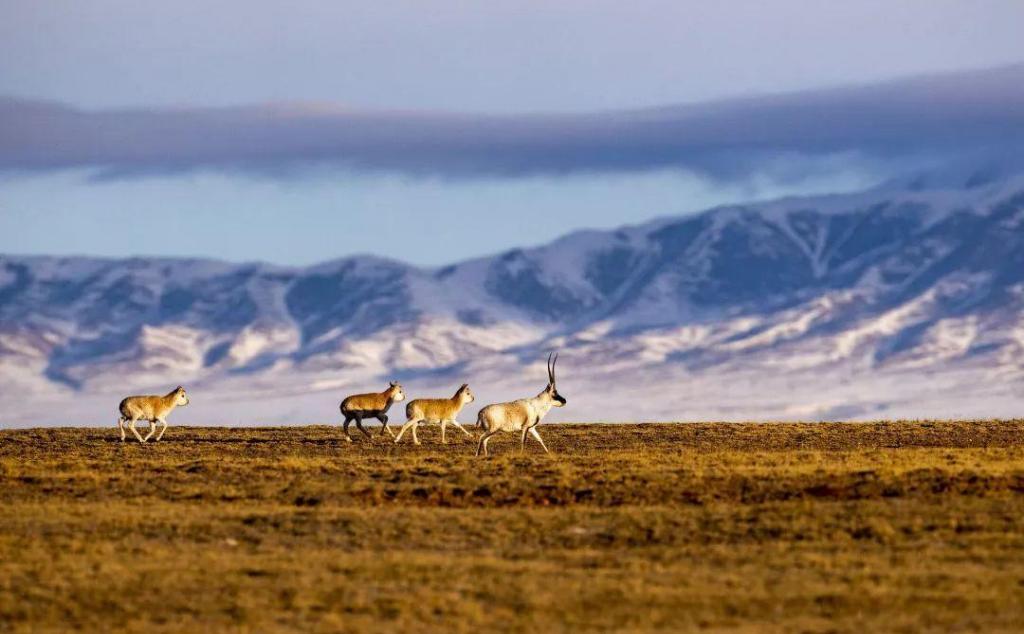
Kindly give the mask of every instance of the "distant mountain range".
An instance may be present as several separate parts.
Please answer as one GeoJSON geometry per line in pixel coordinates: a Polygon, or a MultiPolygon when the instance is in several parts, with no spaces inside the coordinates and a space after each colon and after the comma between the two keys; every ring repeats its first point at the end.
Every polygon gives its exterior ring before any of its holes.
{"type": "Polygon", "coordinates": [[[724,207],[611,231],[581,231],[548,244],[428,270],[376,257],[349,257],[306,268],[187,259],[0,256],[0,425],[112,423],[118,398],[130,392],[167,390],[180,383],[191,388],[194,406],[174,415],[178,422],[239,424],[329,422],[337,418],[336,403],[349,390],[382,389],[386,378],[402,379],[411,394],[444,394],[468,380],[483,401],[530,395],[543,388],[546,350],[562,350],[560,389],[570,403],[551,420],[839,419],[890,417],[1012,416],[1024,410],[1024,177],[1017,171],[979,170],[906,179],[857,194],[789,199],[724,207]]]}

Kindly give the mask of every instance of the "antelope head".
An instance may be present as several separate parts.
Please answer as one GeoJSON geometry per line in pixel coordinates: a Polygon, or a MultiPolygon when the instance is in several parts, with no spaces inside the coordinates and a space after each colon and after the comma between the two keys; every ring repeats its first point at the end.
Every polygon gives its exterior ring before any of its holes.
{"type": "Polygon", "coordinates": [[[556,387],[556,381],[555,366],[557,362],[558,355],[554,353],[549,353],[548,366],[548,373],[549,381],[545,392],[551,399],[555,407],[562,407],[567,403],[566,399],[559,394],[556,387]]]}
{"type": "Polygon", "coordinates": [[[468,384],[463,384],[459,389],[456,394],[456,399],[460,401],[464,404],[467,404],[474,401],[475,397],[469,388],[468,384]]]}
{"type": "Polygon", "coordinates": [[[405,399],[405,394],[402,387],[398,382],[392,381],[389,385],[387,392],[391,396],[392,401],[397,402],[401,401],[405,399]]]}
{"type": "Polygon", "coordinates": [[[175,399],[174,404],[177,406],[186,406],[190,402],[185,389],[181,386],[177,386],[173,393],[172,393],[175,399]]]}

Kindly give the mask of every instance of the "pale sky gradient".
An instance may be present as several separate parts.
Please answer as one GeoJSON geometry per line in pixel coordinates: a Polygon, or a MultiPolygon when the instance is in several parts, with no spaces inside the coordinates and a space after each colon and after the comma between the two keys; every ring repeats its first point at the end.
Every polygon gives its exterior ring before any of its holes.
{"type": "MultiPolygon", "coordinates": [[[[700,102],[712,99],[874,82],[892,78],[1024,62],[1024,2],[943,0],[831,2],[531,2],[197,2],[153,3],[124,0],[0,0],[0,96],[47,100],[86,110],[121,108],[189,108],[289,102],[316,102],[358,110],[447,111],[506,114],[599,112],[700,102]]],[[[551,239],[574,228],[618,225],[697,209],[720,202],[790,193],[855,188],[887,175],[878,162],[853,159],[785,182],[754,166],[748,178],[723,183],[662,166],[622,172],[489,176],[470,178],[336,170],[276,176],[208,169],[94,181],[87,170],[9,171],[0,174],[0,252],[117,255],[200,255],[230,259],[306,263],[368,251],[417,263],[435,264],[551,239]],[[155,245],[148,238],[154,228],[170,226],[176,239],[155,245]]]]}

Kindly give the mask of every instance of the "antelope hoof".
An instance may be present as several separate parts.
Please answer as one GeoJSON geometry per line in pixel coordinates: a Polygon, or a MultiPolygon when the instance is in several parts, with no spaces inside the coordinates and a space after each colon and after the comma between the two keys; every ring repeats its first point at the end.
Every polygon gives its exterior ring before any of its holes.
{"type": "Polygon", "coordinates": [[[353,440],[351,436],[346,436],[346,442],[350,443],[354,441],[353,440]]]}

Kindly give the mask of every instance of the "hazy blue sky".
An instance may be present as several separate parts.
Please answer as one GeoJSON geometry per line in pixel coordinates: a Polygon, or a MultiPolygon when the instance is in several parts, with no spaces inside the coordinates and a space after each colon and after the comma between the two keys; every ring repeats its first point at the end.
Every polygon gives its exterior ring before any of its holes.
{"type": "MultiPolygon", "coordinates": [[[[768,154],[749,161],[693,152],[693,147],[730,138],[741,117],[722,118],[713,106],[691,111],[612,112],[874,82],[915,75],[1024,63],[1024,1],[707,2],[312,2],[139,2],[135,0],[0,0],[0,97],[7,97],[9,125],[0,128],[0,252],[120,255],[192,255],[305,263],[367,251],[420,263],[438,263],[553,238],[573,228],[616,225],[701,208],[720,201],[857,187],[885,175],[895,146],[905,159],[914,140],[888,138],[869,146],[848,140],[865,129],[863,120],[821,147],[773,140],[768,154]],[[500,115],[465,120],[435,111],[500,115]],[[9,99],[55,101],[67,109],[52,115],[49,105],[9,99]],[[687,147],[660,142],[677,133],[691,140],[687,147]],[[166,228],[172,240],[153,241],[154,229],[166,228]]],[[[955,101],[943,115],[987,141],[991,132],[958,115],[965,102],[955,101]]],[[[822,101],[813,95],[783,104],[801,110],[822,101]]],[[[877,115],[907,122],[906,113],[889,108],[877,115]]],[[[743,106],[751,114],[778,107],[770,102],[743,106]]],[[[756,130],[746,130],[745,144],[763,146],[756,130]]],[[[854,96],[872,104],[874,91],[854,96]]],[[[998,126],[1014,122],[997,112],[998,126]]]]}

